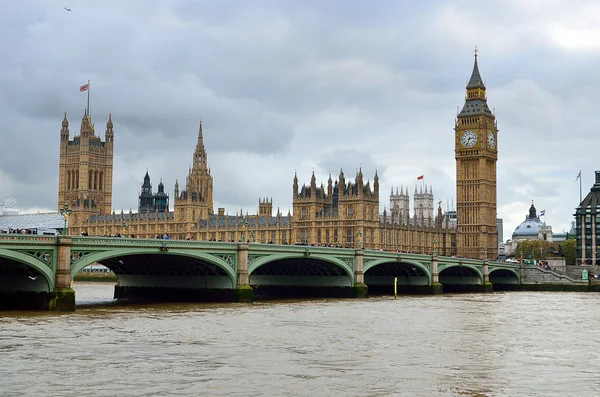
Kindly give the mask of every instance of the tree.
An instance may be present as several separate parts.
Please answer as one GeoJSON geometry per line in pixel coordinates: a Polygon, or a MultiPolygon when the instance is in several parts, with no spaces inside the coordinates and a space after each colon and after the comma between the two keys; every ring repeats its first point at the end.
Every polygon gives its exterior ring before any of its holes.
{"type": "Polygon", "coordinates": [[[561,245],[565,260],[566,265],[575,265],[576,259],[576,241],[573,237],[569,237],[569,239],[563,242],[561,245]]]}
{"type": "Polygon", "coordinates": [[[550,251],[551,243],[545,240],[525,240],[519,242],[515,251],[515,256],[518,258],[527,259],[542,260],[546,260],[550,251]]]}

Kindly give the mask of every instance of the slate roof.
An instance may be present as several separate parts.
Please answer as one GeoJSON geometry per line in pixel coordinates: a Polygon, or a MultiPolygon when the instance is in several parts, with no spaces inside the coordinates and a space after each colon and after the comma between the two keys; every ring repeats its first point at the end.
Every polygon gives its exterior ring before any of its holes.
{"type": "Polygon", "coordinates": [[[465,104],[459,115],[460,116],[471,116],[484,114],[493,115],[489,108],[486,101],[482,99],[478,98],[476,99],[470,99],[466,100],[465,104]]]}
{"type": "MultiPolygon", "coordinates": [[[[237,226],[236,223],[236,215],[210,215],[208,220],[204,219],[199,221],[200,228],[226,228],[227,226],[231,228],[241,227],[240,221],[244,218],[237,216],[237,226]]],[[[277,224],[278,217],[268,216],[258,216],[258,227],[267,225],[272,226],[278,225],[277,224]]],[[[246,228],[257,227],[257,220],[256,216],[249,216],[246,218],[247,222],[246,228]]],[[[280,216],[279,221],[281,226],[289,226],[288,220],[288,216],[280,216]]]]}
{"type": "Polygon", "coordinates": [[[57,212],[50,213],[21,214],[15,215],[0,215],[0,229],[5,230],[12,228],[28,229],[29,228],[41,228],[62,230],[64,226],[64,218],[57,212]]]}
{"type": "Polygon", "coordinates": [[[168,220],[174,218],[173,212],[153,212],[147,213],[141,212],[143,213],[132,213],[131,215],[128,213],[124,213],[122,218],[120,213],[114,214],[106,215],[90,216],[90,223],[94,223],[98,219],[98,223],[111,222],[114,220],[116,222],[120,222],[139,219],[144,220],[148,219],[153,220],[157,219],[160,220],[164,220],[166,215],[168,220]]]}

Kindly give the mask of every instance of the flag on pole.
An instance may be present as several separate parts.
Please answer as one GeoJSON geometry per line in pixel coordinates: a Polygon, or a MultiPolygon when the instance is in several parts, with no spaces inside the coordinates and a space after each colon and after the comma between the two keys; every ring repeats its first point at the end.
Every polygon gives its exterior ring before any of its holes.
{"type": "Polygon", "coordinates": [[[442,201],[441,199],[438,203],[438,205],[441,205],[442,201]]]}
{"type": "Polygon", "coordinates": [[[545,216],[545,210],[540,210],[539,216],[542,217],[540,216],[545,216]]]}
{"type": "Polygon", "coordinates": [[[423,180],[424,179],[424,175],[421,175],[417,177],[417,180],[423,180]]]}
{"type": "Polygon", "coordinates": [[[581,177],[581,172],[580,170],[577,176],[575,181],[579,180],[581,177]]]}
{"type": "Polygon", "coordinates": [[[86,84],[85,84],[81,86],[80,87],[80,92],[82,92],[87,91],[89,87],[89,83],[88,83],[86,84]]]}

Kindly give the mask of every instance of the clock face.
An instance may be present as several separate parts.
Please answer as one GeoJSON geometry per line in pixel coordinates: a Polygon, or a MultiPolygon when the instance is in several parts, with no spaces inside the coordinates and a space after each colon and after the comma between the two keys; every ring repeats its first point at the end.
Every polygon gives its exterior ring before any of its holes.
{"type": "Polygon", "coordinates": [[[467,130],[469,131],[464,132],[461,138],[461,144],[466,148],[472,148],[477,142],[477,136],[475,132],[471,130],[467,130]]]}
{"type": "Polygon", "coordinates": [[[488,144],[489,148],[494,149],[496,144],[494,132],[489,130],[487,138],[488,140],[488,144]]]}

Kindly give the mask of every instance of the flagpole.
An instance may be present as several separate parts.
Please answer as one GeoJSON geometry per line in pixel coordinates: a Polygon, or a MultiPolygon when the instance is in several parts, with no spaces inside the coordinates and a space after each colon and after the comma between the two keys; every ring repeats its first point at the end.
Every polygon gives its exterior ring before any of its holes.
{"type": "Polygon", "coordinates": [[[87,104],[88,116],[91,116],[90,107],[90,80],[88,80],[87,97],[87,104]]]}
{"type": "Polygon", "coordinates": [[[580,171],[580,175],[579,179],[580,185],[580,204],[582,201],[582,185],[581,170],[580,171]]]}

